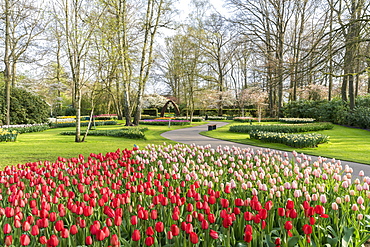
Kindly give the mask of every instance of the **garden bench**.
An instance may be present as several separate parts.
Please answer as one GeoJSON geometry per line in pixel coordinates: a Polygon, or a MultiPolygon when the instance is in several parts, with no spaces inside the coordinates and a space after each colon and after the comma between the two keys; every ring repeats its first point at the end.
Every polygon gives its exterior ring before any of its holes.
{"type": "Polygon", "coordinates": [[[215,130],[216,128],[216,124],[212,124],[208,125],[208,131],[215,130]]]}

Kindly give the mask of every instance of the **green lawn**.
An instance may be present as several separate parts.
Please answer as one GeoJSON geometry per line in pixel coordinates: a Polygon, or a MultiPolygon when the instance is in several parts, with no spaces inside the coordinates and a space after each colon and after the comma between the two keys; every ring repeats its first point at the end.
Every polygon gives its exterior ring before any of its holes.
{"type": "MultiPolygon", "coordinates": [[[[0,142],[0,169],[8,165],[13,165],[46,160],[55,161],[58,156],[65,157],[65,158],[76,157],[80,154],[87,156],[91,153],[102,153],[113,152],[119,149],[132,148],[135,144],[142,147],[151,144],[176,143],[160,136],[161,133],[171,130],[182,128],[184,126],[164,126],[140,125],[143,127],[148,127],[149,130],[145,132],[146,138],[148,140],[137,140],[115,137],[93,136],[88,136],[85,142],[81,143],[74,143],[74,136],[69,136],[59,135],[60,132],[67,131],[75,131],[74,127],[50,129],[43,132],[19,134],[16,142],[0,142]]],[[[116,129],[124,127],[123,125],[117,125],[113,126],[100,126],[96,129],[116,129]]],[[[195,123],[191,126],[202,124],[204,123],[195,123]]]]}
{"type": "MultiPolygon", "coordinates": [[[[219,128],[213,131],[202,132],[203,135],[219,139],[245,144],[271,148],[288,151],[292,151],[294,150],[301,153],[325,157],[334,158],[341,160],[370,164],[370,131],[346,127],[335,125],[333,129],[331,130],[320,131],[316,132],[330,136],[330,141],[324,144],[320,144],[318,147],[312,148],[294,149],[282,144],[264,143],[258,140],[253,140],[249,139],[249,134],[233,133],[228,131],[231,124],[219,128]]],[[[241,123],[231,122],[232,125],[242,125],[247,123],[241,123]]],[[[274,123],[260,123],[263,124],[276,124],[274,123]]],[[[258,124],[257,122],[252,124],[258,124]]]]}

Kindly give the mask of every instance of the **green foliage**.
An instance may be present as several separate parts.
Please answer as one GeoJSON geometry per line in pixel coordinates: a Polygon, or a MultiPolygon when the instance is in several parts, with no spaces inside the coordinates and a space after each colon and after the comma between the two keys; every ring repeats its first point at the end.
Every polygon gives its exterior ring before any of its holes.
{"type": "Polygon", "coordinates": [[[329,123],[310,123],[308,124],[293,124],[271,125],[235,125],[230,127],[229,130],[230,132],[243,133],[250,133],[253,131],[276,132],[283,133],[293,133],[306,132],[313,131],[328,130],[334,128],[333,124],[329,123]]]}
{"type": "MultiPolygon", "coordinates": [[[[11,92],[11,96],[10,115],[11,124],[32,124],[43,123],[47,122],[47,118],[49,117],[49,107],[45,101],[38,96],[19,88],[13,88],[11,92]]],[[[1,121],[4,125],[6,121],[6,105],[4,91],[0,90],[0,123],[1,121]]]]}
{"type": "Polygon", "coordinates": [[[45,124],[43,125],[37,125],[22,127],[8,128],[9,131],[15,131],[19,133],[20,134],[26,133],[39,132],[49,129],[49,125],[45,125],[45,124]]]}
{"type": "MultiPolygon", "coordinates": [[[[125,129],[115,130],[92,130],[88,132],[88,135],[93,136],[103,136],[122,137],[132,139],[145,139],[145,135],[143,132],[148,130],[148,128],[123,128],[125,129]]],[[[77,133],[74,131],[65,131],[67,132],[62,132],[59,134],[64,135],[74,135],[77,133]]],[[[81,131],[81,135],[85,135],[86,131],[81,131]]]]}
{"type": "MultiPolygon", "coordinates": [[[[71,127],[75,127],[76,125],[76,123],[74,122],[63,122],[59,123],[52,123],[50,124],[52,128],[56,128],[71,127]]],[[[110,125],[116,125],[117,123],[117,121],[94,121],[94,124],[91,125],[94,125],[95,123],[95,126],[110,125]]],[[[81,122],[81,126],[88,126],[89,121],[84,121],[86,122],[81,122]]]]}
{"type": "Polygon", "coordinates": [[[144,115],[154,116],[157,117],[158,115],[158,110],[155,108],[151,108],[153,109],[144,109],[143,112],[144,115]]]}
{"type": "Polygon", "coordinates": [[[275,143],[280,143],[296,148],[316,147],[319,144],[327,142],[329,139],[329,137],[325,135],[312,133],[308,134],[296,134],[278,133],[274,132],[256,131],[251,131],[250,134],[250,138],[252,139],[256,139],[260,140],[264,142],[275,143]]]}
{"type": "Polygon", "coordinates": [[[370,128],[370,107],[360,106],[358,106],[349,114],[348,119],[349,125],[355,126],[366,129],[370,128]]]}

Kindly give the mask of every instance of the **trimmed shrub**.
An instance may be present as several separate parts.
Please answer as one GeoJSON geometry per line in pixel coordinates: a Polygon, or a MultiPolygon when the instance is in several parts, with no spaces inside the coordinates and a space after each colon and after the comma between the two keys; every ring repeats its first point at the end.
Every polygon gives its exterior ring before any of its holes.
{"type": "MultiPolygon", "coordinates": [[[[49,117],[49,107],[45,101],[38,96],[19,88],[12,88],[11,94],[10,117],[11,124],[34,124],[43,123],[47,122],[47,118],[49,117]]],[[[5,123],[6,121],[6,115],[5,98],[4,91],[0,89],[0,122],[5,123]]]]}
{"type": "Polygon", "coordinates": [[[300,148],[315,147],[319,144],[327,142],[329,140],[329,136],[324,135],[320,134],[311,133],[309,134],[295,134],[279,133],[273,132],[257,131],[253,131],[249,134],[251,139],[256,139],[260,140],[264,142],[275,143],[280,143],[296,148],[300,148]]]}
{"type": "MultiPolygon", "coordinates": [[[[192,120],[192,122],[200,122],[204,121],[203,117],[193,117],[192,120]]],[[[177,117],[174,119],[179,120],[187,120],[191,118],[181,117],[177,117]]]]}
{"type": "Polygon", "coordinates": [[[328,130],[334,128],[333,124],[329,123],[311,123],[309,124],[294,124],[272,125],[235,125],[230,127],[229,130],[230,132],[243,133],[250,133],[253,131],[276,132],[281,133],[293,133],[306,132],[313,131],[328,130]]]}

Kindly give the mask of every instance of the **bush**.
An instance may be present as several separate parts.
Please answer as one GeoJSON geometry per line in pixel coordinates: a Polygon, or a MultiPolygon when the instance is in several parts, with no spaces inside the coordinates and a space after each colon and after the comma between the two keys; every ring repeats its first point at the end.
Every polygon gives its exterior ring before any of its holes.
{"type": "Polygon", "coordinates": [[[369,107],[359,106],[355,108],[348,117],[349,125],[355,126],[366,129],[370,128],[370,109],[369,107]]]}
{"type": "Polygon", "coordinates": [[[256,139],[260,140],[264,142],[275,143],[280,143],[296,148],[300,148],[315,147],[319,144],[327,142],[329,139],[329,137],[325,135],[317,134],[313,133],[307,134],[293,134],[281,133],[271,132],[257,131],[253,131],[249,134],[251,139],[256,139]]]}
{"type": "Polygon", "coordinates": [[[220,116],[208,116],[208,120],[226,120],[226,117],[220,116]]]}
{"type": "MultiPolygon", "coordinates": [[[[11,92],[10,118],[11,124],[36,124],[43,123],[47,122],[47,118],[49,117],[49,107],[45,101],[38,96],[19,88],[13,88],[11,92]]],[[[6,121],[6,115],[5,98],[4,91],[0,89],[0,122],[5,123],[6,121]]]]}
{"type": "Polygon", "coordinates": [[[230,132],[243,133],[250,133],[253,131],[276,132],[281,133],[293,133],[306,132],[313,131],[328,130],[334,128],[333,124],[329,123],[311,123],[309,124],[294,124],[272,125],[235,125],[230,127],[229,130],[230,132]]]}

